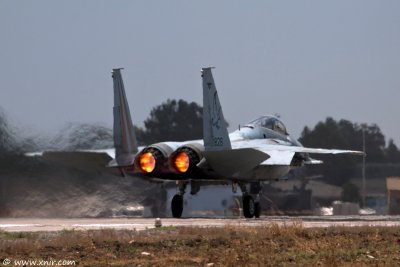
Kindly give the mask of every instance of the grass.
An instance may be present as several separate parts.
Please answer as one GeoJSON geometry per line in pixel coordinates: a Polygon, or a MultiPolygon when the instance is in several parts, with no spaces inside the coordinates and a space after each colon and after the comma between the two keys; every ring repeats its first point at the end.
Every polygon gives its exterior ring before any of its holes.
{"type": "Polygon", "coordinates": [[[400,227],[358,227],[350,228],[340,227],[309,229],[303,228],[299,222],[289,226],[252,227],[250,228],[229,226],[222,228],[167,227],[143,231],[115,230],[110,229],[87,231],[74,231],[68,230],[52,233],[14,233],[0,232],[0,261],[6,259],[58,260],[62,259],[73,260],[80,266],[205,266],[211,262],[216,266],[286,266],[291,265],[314,266],[318,265],[331,266],[352,266],[377,265],[396,266],[400,265],[400,227]]]}
{"type": "Polygon", "coordinates": [[[0,230],[0,240],[10,240],[27,239],[31,239],[33,236],[33,234],[29,232],[7,232],[3,230],[0,230]]]}

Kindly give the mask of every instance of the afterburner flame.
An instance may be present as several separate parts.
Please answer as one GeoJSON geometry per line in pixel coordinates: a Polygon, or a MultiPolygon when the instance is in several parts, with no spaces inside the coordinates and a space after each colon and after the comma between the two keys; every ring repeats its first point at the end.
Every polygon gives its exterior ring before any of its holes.
{"type": "Polygon", "coordinates": [[[182,173],[186,172],[189,168],[190,160],[189,161],[189,156],[184,152],[179,152],[174,158],[174,166],[176,170],[182,173]]]}
{"type": "Polygon", "coordinates": [[[150,173],[155,169],[156,161],[152,153],[148,152],[147,152],[140,155],[139,162],[140,168],[143,172],[150,173]]]}

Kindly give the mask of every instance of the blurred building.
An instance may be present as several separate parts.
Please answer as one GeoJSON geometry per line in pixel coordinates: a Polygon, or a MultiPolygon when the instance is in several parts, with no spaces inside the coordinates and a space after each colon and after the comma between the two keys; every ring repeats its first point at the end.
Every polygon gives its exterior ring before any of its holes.
{"type": "Polygon", "coordinates": [[[386,179],[387,191],[388,212],[391,215],[399,215],[400,213],[400,177],[389,177],[386,179]]]}

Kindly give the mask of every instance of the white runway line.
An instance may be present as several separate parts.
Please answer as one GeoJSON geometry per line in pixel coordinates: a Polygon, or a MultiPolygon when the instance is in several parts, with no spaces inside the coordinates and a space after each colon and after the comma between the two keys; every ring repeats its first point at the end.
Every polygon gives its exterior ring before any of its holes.
{"type": "MultiPolygon", "coordinates": [[[[372,226],[388,227],[395,226],[400,226],[400,218],[397,216],[392,217],[388,216],[346,217],[289,217],[285,216],[279,217],[275,216],[273,217],[264,217],[260,219],[239,219],[231,218],[223,219],[201,218],[184,218],[180,219],[166,218],[161,219],[163,226],[182,227],[221,227],[225,226],[242,227],[256,227],[254,226],[268,227],[275,224],[282,226],[287,226],[300,225],[305,228],[311,228],[315,227],[320,228],[344,226],[345,227],[372,226]]],[[[26,231],[30,232],[41,231],[81,230],[112,229],[122,230],[122,229],[138,231],[155,228],[155,218],[100,218],[58,219],[18,218],[4,218],[0,220],[0,229],[11,232],[20,231],[26,231]]]]}

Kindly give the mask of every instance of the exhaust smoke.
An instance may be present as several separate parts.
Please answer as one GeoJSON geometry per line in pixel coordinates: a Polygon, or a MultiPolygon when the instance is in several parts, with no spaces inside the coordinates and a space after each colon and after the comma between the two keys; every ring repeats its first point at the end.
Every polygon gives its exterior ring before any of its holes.
{"type": "Polygon", "coordinates": [[[158,186],[138,179],[87,172],[59,165],[55,163],[46,161],[39,157],[24,157],[25,152],[49,150],[65,150],[70,151],[78,149],[96,149],[113,147],[112,130],[101,125],[83,124],[69,124],[65,127],[54,137],[33,137],[19,136],[7,120],[4,112],[0,112],[0,216],[7,217],[101,217],[124,216],[139,216],[143,214],[143,206],[150,206],[154,215],[163,216],[165,200],[156,197],[166,195],[156,192],[162,190],[158,186]]]}

